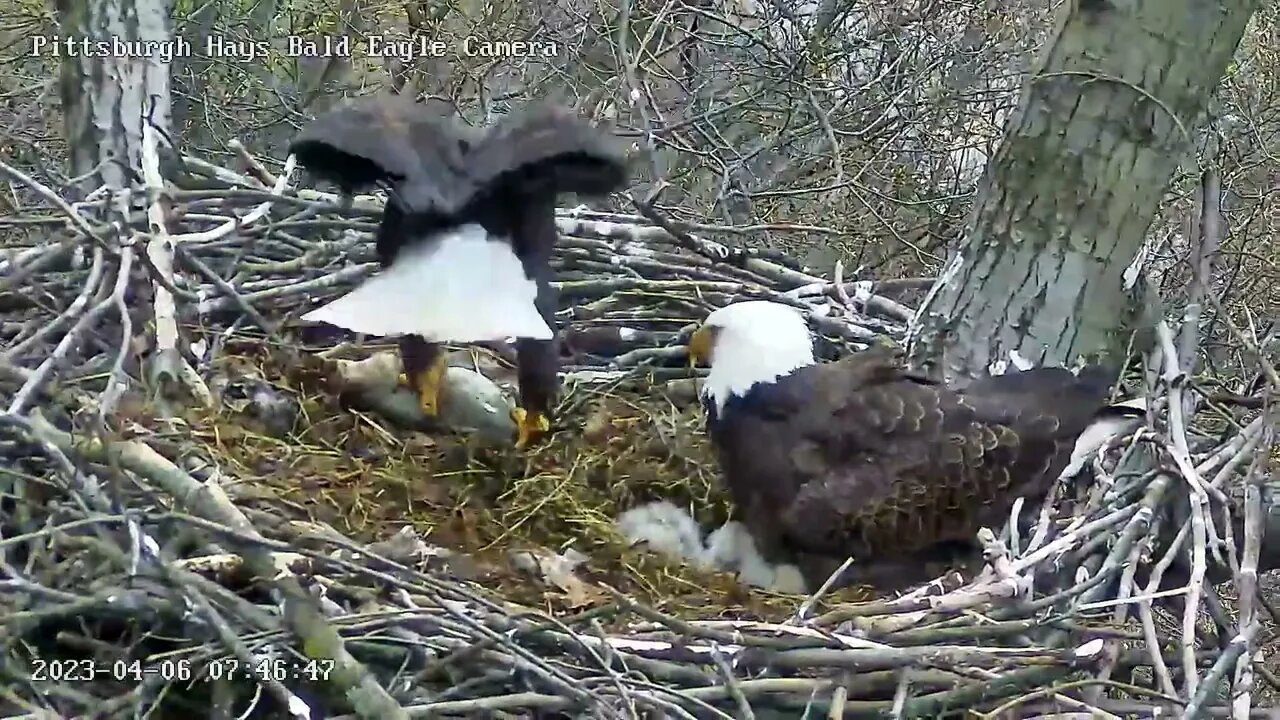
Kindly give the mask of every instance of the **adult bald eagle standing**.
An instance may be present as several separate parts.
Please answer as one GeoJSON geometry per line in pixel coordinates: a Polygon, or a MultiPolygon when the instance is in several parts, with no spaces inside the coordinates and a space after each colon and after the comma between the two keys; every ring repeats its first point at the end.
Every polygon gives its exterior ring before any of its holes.
{"type": "Polygon", "coordinates": [[[1077,438],[1105,407],[1113,375],[1098,367],[1086,368],[1077,376],[1062,368],[1042,368],[979,379],[960,391],[905,369],[892,349],[874,348],[831,363],[817,364],[805,318],[792,307],[769,302],[751,300],[713,311],[688,341],[690,363],[708,362],[711,370],[700,392],[707,415],[708,430],[729,492],[763,559],[777,566],[773,587],[789,593],[815,589],[851,555],[855,561],[840,585],[856,580],[890,590],[917,580],[922,564],[958,547],[971,546],[980,526],[1000,527],[1018,495],[1041,496],[1068,463],[1077,438]]]}
{"type": "Polygon", "coordinates": [[[464,126],[442,102],[428,107],[394,95],[355,101],[319,116],[303,129],[289,147],[301,164],[349,193],[378,184],[387,191],[388,200],[376,240],[381,271],[344,296],[302,317],[377,336],[398,336],[406,379],[417,392],[424,415],[437,416],[446,362],[440,342],[473,343],[516,338],[520,402],[512,413],[518,429],[517,446],[523,447],[546,434],[558,390],[555,309],[549,263],[557,236],[554,211],[560,193],[603,195],[622,187],[628,177],[622,150],[603,133],[565,109],[545,104],[535,105],[482,131],[464,126]]]}

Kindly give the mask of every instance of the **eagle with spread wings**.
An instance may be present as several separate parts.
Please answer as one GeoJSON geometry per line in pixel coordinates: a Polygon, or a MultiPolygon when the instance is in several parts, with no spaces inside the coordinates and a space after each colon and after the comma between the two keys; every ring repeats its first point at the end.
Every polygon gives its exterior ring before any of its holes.
{"type": "Polygon", "coordinates": [[[687,346],[691,363],[706,362],[711,369],[700,391],[710,438],[717,451],[725,485],[761,557],[775,567],[772,586],[780,592],[814,591],[850,556],[855,561],[836,585],[858,582],[890,589],[921,580],[919,568],[972,543],[980,526],[1000,527],[1018,496],[1042,497],[1069,462],[1078,437],[1106,411],[1114,374],[1092,365],[1075,374],[1065,369],[1045,367],[982,378],[959,390],[907,369],[895,350],[877,346],[835,362],[817,363],[806,319],[793,307],[766,301],[746,301],[713,311],[693,334],[687,346]]]}
{"type": "Polygon", "coordinates": [[[560,194],[605,195],[622,187],[628,178],[623,149],[607,134],[567,109],[538,102],[481,130],[464,125],[448,105],[388,95],[357,100],[320,115],[302,129],[289,147],[302,166],[348,193],[378,185],[389,196],[375,242],[381,270],[347,294],[302,316],[305,321],[324,323],[375,336],[397,336],[406,381],[417,391],[423,413],[437,417],[446,362],[442,343],[473,343],[516,340],[520,402],[512,413],[518,430],[517,447],[524,447],[547,434],[558,390],[556,300],[550,282],[550,258],[558,236],[553,212],[560,194]]]}

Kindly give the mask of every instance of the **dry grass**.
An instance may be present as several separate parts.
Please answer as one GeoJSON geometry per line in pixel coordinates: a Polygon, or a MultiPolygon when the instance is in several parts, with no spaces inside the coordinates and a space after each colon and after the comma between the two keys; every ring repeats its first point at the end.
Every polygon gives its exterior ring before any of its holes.
{"type": "MultiPolygon", "coordinates": [[[[410,525],[429,542],[457,552],[473,561],[469,579],[501,600],[555,612],[585,609],[511,564],[510,551],[535,548],[559,552],[571,547],[591,557],[580,576],[604,584],[674,616],[780,619],[794,611],[798,599],[745,590],[730,575],[702,572],[626,544],[612,525],[619,512],[650,500],[666,499],[691,509],[704,527],[725,522],[731,508],[717,485],[717,472],[698,407],[680,407],[661,393],[567,386],[553,436],[526,454],[461,435],[410,432],[391,427],[375,416],[343,407],[333,393],[326,360],[292,350],[240,346],[222,361],[230,374],[256,374],[299,402],[300,411],[292,432],[284,437],[266,432],[248,413],[232,410],[190,417],[193,440],[242,486],[234,490],[238,501],[259,503],[286,517],[322,522],[357,540],[377,542],[410,525]]],[[[862,594],[851,590],[831,599],[855,599],[862,594]]]]}

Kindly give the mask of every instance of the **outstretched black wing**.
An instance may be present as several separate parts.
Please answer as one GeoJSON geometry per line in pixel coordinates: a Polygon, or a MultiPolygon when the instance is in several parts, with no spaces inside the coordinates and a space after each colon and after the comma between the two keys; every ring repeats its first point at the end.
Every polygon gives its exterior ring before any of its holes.
{"type": "Polygon", "coordinates": [[[460,209],[474,194],[475,186],[467,170],[467,154],[476,138],[443,103],[421,104],[403,96],[382,95],[352,101],[317,117],[303,128],[288,148],[308,170],[349,192],[378,185],[385,187],[397,203],[408,213],[434,212],[449,215],[460,209]]]}
{"type": "Polygon", "coordinates": [[[538,103],[506,117],[493,126],[469,155],[469,173],[483,195],[502,197],[509,194],[551,196],[567,192],[589,195],[604,195],[621,187],[627,180],[627,166],[623,149],[617,141],[569,109],[545,103],[538,103]]]}

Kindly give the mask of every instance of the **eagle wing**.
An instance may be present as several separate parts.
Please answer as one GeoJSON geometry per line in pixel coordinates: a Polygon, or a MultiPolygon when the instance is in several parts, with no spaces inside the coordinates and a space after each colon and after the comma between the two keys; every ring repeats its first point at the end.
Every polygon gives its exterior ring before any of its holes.
{"type": "Polygon", "coordinates": [[[510,193],[550,196],[567,192],[589,195],[603,195],[624,186],[627,176],[627,166],[622,147],[612,138],[569,109],[540,102],[504,118],[490,129],[468,157],[470,172],[481,193],[500,196],[510,193]]]}
{"type": "Polygon", "coordinates": [[[407,213],[437,212],[448,216],[459,210],[472,196],[477,186],[467,171],[467,154],[477,138],[442,103],[422,104],[403,96],[384,95],[352,101],[318,116],[304,127],[292,141],[289,149],[305,168],[349,192],[382,184],[407,213]]]}
{"type": "Polygon", "coordinates": [[[1019,494],[1043,492],[1067,461],[1075,439],[1103,405],[1109,387],[1094,376],[1077,378],[1063,369],[1047,368],[982,379],[960,393],[939,383],[907,373],[893,358],[879,352],[863,358],[863,353],[840,362],[813,366],[803,372],[805,405],[795,406],[791,421],[803,425],[789,458],[796,471],[807,479],[783,514],[785,538],[797,550],[820,554],[872,557],[921,551],[945,542],[971,542],[978,525],[997,522],[1019,494]]]}

